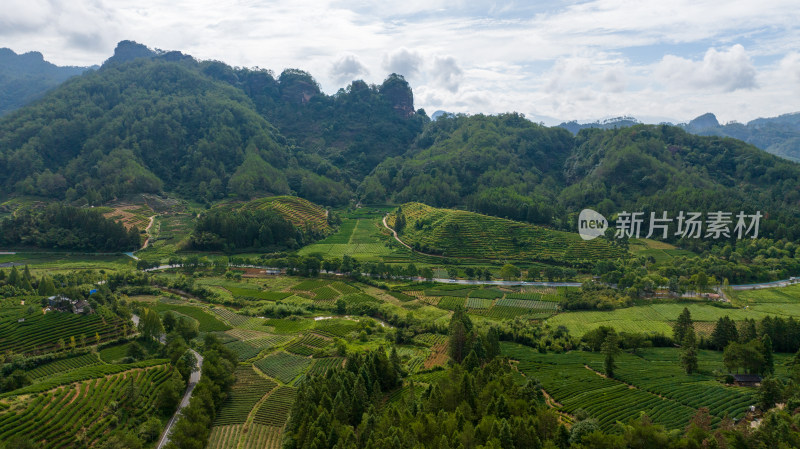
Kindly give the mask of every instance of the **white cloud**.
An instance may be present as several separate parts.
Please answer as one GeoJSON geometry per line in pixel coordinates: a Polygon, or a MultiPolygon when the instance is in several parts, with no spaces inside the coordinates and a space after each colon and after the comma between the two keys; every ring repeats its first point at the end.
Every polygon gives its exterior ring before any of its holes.
{"type": "Polygon", "coordinates": [[[737,44],[726,50],[719,51],[712,48],[707,51],[701,61],[695,61],[672,55],[666,55],[655,69],[655,73],[665,82],[678,88],[709,89],[730,92],[740,89],[748,89],[756,87],[756,70],[742,45],[737,44]]]}
{"type": "Polygon", "coordinates": [[[412,78],[419,73],[421,67],[423,62],[423,58],[418,52],[409,50],[404,47],[383,56],[382,67],[389,72],[400,74],[408,79],[412,78]]]}
{"type": "Polygon", "coordinates": [[[780,71],[784,73],[787,79],[791,80],[796,84],[800,85],[800,53],[793,52],[784,57],[781,61],[779,65],[780,71]]]}
{"type": "Polygon", "coordinates": [[[452,56],[447,56],[443,57],[436,57],[433,62],[431,73],[434,84],[451,92],[456,92],[458,89],[463,77],[463,72],[456,61],[452,56]]]}
{"type": "Polygon", "coordinates": [[[800,57],[796,51],[800,36],[800,11],[795,0],[731,0],[723,4],[714,0],[585,0],[545,3],[484,0],[413,0],[392,4],[375,0],[296,0],[290,1],[216,0],[0,0],[0,44],[18,51],[40,50],[47,60],[63,65],[87,65],[100,63],[111,55],[116,41],[131,39],[152,47],[185,52],[201,59],[217,59],[235,66],[260,66],[279,73],[286,67],[302,68],[315,76],[325,92],[332,93],[355,77],[379,84],[391,71],[402,74],[410,80],[418,107],[475,113],[523,112],[530,116],[588,119],[627,114],[667,117],[685,121],[711,109],[723,120],[747,121],[757,116],[776,115],[797,108],[786,101],[787,92],[800,93],[800,57]],[[637,59],[637,54],[651,52],[648,61],[637,59]]]}
{"type": "Polygon", "coordinates": [[[352,55],[345,55],[333,63],[330,73],[339,84],[347,83],[363,76],[369,74],[369,70],[362,64],[356,56],[352,55]]]}

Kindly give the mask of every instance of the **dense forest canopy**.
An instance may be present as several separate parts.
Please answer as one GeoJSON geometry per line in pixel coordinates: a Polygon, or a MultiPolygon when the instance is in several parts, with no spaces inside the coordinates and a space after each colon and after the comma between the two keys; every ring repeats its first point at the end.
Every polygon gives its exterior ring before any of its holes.
{"type": "Polygon", "coordinates": [[[124,225],[104,217],[99,211],[56,204],[52,204],[43,209],[24,209],[19,211],[12,217],[0,220],[0,247],[32,247],[58,249],[66,249],[99,252],[131,251],[138,249],[141,243],[139,231],[135,226],[127,231],[124,225]]]}

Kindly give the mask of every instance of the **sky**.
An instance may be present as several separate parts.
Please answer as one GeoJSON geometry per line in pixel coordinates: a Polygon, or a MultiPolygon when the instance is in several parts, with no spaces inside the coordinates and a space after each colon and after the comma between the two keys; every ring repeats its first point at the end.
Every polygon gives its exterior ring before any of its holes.
{"type": "Polygon", "coordinates": [[[681,0],[497,1],[404,0],[399,2],[316,0],[271,1],[257,0],[1,0],[0,5],[0,45],[18,52],[40,51],[48,61],[61,65],[98,65],[112,55],[117,42],[131,39],[152,48],[181,51],[202,60],[215,59],[234,66],[266,68],[278,74],[287,67],[309,71],[329,95],[358,78],[378,85],[392,72],[405,76],[414,91],[415,105],[431,114],[435,111],[493,114],[516,111],[534,121],[552,125],[569,120],[588,121],[628,115],[648,123],[683,122],[710,111],[723,123],[800,111],[800,10],[796,0],[726,1],[681,0]]]}

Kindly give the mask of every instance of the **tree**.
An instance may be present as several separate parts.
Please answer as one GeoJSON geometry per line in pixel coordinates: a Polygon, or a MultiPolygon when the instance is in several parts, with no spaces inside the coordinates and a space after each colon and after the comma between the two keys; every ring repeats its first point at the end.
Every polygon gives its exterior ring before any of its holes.
{"type": "Polygon", "coordinates": [[[763,360],[764,360],[762,372],[767,375],[771,375],[774,374],[774,366],[773,347],[771,338],[765,334],[761,340],[761,345],[763,349],[763,360]]]}
{"type": "Polygon", "coordinates": [[[615,358],[619,352],[618,339],[616,332],[612,331],[607,335],[605,340],[602,345],[601,350],[605,356],[604,363],[604,368],[606,376],[610,378],[614,378],[614,371],[617,366],[615,362],[615,358]]]}
{"type": "Polygon", "coordinates": [[[692,327],[686,334],[682,342],[682,346],[681,363],[684,369],[687,374],[692,374],[698,371],[698,365],[697,346],[695,334],[692,327]]]}
{"type": "Polygon", "coordinates": [[[521,275],[520,269],[512,264],[508,263],[501,268],[500,275],[504,280],[509,280],[509,281],[518,279],[521,275]]]}
{"type": "Polygon", "coordinates": [[[139,330],[145,338],[159,340],[164,330],[161,320],[158,313],[151,309],[143,309],[140,317],[139,330]]]}
{"type": "Polygon", "coordinates": [[[433,270],[429,267],[424,267],[421,271],[420,273],[422,277],[426,279],[427,281],[431,281],[433,279],[434,275],[433,270]]]}
{"type": "Polygon", "coordinates": [[[693,322],[691,318],[691,314],[689,310],[685,307],[679,316],[673,330],[673,336],[675,342],[682,343],[684,340],[688,331],[692,329],[693,332],[693,322]]]}
{"type": "Polygon", "coordinates": [[[456,363],[461,363],[466,356],[471,344],[471,339],[472,323],[462,307],[458,306],[454,312],[449,325],[449,355],[456,363]]]}
{"type": "Polygon", "coordinates": [[[711,335],[711,344],[715,349],[722,350],[727,347],[729,343],[739,341],[737,328],[735,322],[727,315],[719,319],[711,335]]]}
{"type": "Polygon", "coordinates": [[[757,395],[761,410],[766,411],[775,406],[775,404],[782,400],[783,392],[783,385],[780,380],[771,376],[762,379],[757,395]]]}
{"type": "Polygon", "coordinates": [[[164,315],[162,321],[162,325],[164,329],[165,333],[169,334],[174,330],[177,320],[175,314],[171,311],[167,311],[164,315]]]}
{"type": "Polygon", "coordinates": [[[51,278],[47,276],[42,276],[39,282],[37,289],[37,294],[41,296],[45,296],[47,297],[55,295],[56,291],[55,286],[51,278]]]}

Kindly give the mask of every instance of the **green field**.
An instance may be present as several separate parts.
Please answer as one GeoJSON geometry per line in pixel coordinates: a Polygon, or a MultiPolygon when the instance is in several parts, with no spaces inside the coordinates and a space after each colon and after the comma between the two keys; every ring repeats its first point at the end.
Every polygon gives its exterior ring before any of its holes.
{"type": "Polygon", "coordinates": [[[309,358],[295,355],[283,352],[279,352],[268,356],[255,362],[254,365],[265,374],[278,380],[284,383],[289,383],[311,365],[311,358],[309,358]]]}
{"type": "Polygon", "coordinates": [[[161,387],[170,378],[171,370],[165,365],[128,371],[52,389],[43,393],[12,401],[6,400],[0,402],[0,441],[8,440],[12,435],[24,435],[32,439],[38,448],[53,448],[72,447],[79,432],[87,445],[98,447],[114,433],[114,428],[130,431],[135,418],[151,416],[154,411],[154,404],[161,387]],[[117,414],[108,413],[108,405],[114,401],[121,410],[126,410],[128,414],[124,420],[119,420],[117,414]],[[125,393],[131,385],[138,387],[139,395],[135,398],[127,397],[125,393]]]}
{"type": "Polygon", "coordinates": [[[547,320],[547,324],[554,326],[562,325],[568,328],[571,334],[575,336],[581,336],[587,332],[602,326],[609,326],[614,328],[619,332],[659,333],[671,335],[672,331],[672,324],[685,307],[689,309],[692,319],[696,322],[715,322],[720,318],[727,316],[736,321],[747,319],[759,320],[767,315],[787,315],[800,316],[800,305],[792,305],[787,307],[765,304],[744,309],[715,307],[711,305],[692,303],[663,303],[625,308],[609,311],[583,311],[560,313],[547,320]]]}
{"type": "Polygon", "coordinates": [[[718,423],[726,414],[732,417],[742,417],[746,409],[755,402],[755,392],[752,388],[724,386],[707,373],[722,366],[720,353],[700,350],[699,359],[701,374],[685,375],[676,357],[678,350],[670,348],[657,348],[644,351],[641,357],[623,354],[617,358],[616,380],[602,377],[603,354],[575,351],[563,354],[541,354],[532,348],[510,343],[501,343],[502,353],[518,361],[520,371],[539,380],[546,391],[556,401],[561,404],[560,409],[568,414],[580,409],[585,410],[600,423],[602,427],[608,429],[618,421],[624,422],[644,412],[656,423],[672,429],[683,429],[699,407],[708,407],[714,423],[718,423]]]}
{"type": "Polygon", "coordinates": [[[96,333],[102,342],[116,338],[122,335],[124,324],[121,319],[104,319],[97,314],[81,315],[65,312],[52,311],[45,314],[38,308],[32,313],[28,313],[27,308],[22,306],[0,308],[0,352],[8,350],[23,354],[42,354],[46,352],[69,349],[73,337],[78,348],[82,346],[84,341],[86,345],[97,344],[96,333]]]}
{"type": "Polygon", "coordinates": [[[353,257],[363,261],[375,261],[392,254],[393,250],[384,244],[380,237],[380,220],[372,219],[348,219],[343,220],[342,224],[336,233],[321,241],[304,247],[297,253],[301,255],[321,254],[326,258],[340,258],[345,255],[353,257]]]}
{"type": "MultiPolygon", "coordinates": [[[[577,234],[554,230],[519,222],[463,211],[448,209],[438,209],[419,203],[407,203],[401,206],[406,222],[400,238],[407,244],[418,248],[421,252],[438,254],[449,257],[525,261],[582,263],[607,258],[614,258],[621,255],[620,250],[611,246],[602,239],[583,241],[577,234]]],[[[389,226],[395,226],[395,213],[388,220],[389,226]]]]}

